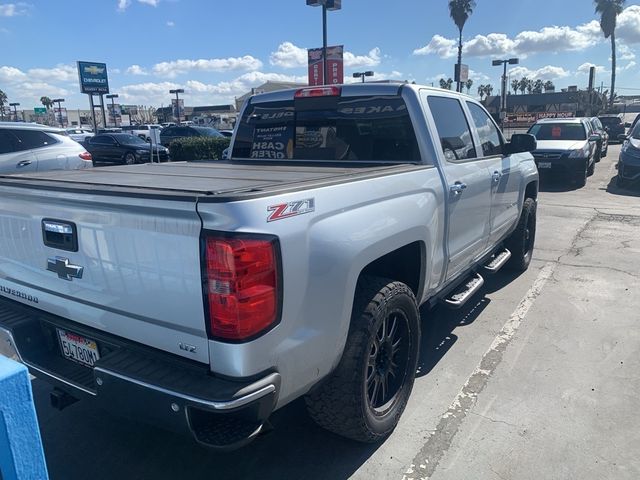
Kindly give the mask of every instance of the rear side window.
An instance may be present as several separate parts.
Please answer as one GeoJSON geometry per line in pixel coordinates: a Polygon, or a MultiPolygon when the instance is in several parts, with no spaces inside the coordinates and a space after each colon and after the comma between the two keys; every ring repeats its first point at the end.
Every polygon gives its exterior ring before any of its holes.
{"type": "Polygon", "coordinates": [[[399,96],[375,96],[341,97],[327,97],[309,98],[249,105],[246,109],[237,130],[232,157],[250,159],[343,161],[405,163],[420,163],[421,159],[415,133],[404,100],[399,96]]]}
{"type": "Polygon", "coordinates": [[[57,143],[57,140],[43,132],[35,130],[14,130],[13,132],[18,141],[18,150],[21,151],[45,147],[57,143]]]}
{"type": "Polygon", "coordinates": [[[0,129],[0,154],[12,153],[18,151],[18,141],[16,137],[10,132],[12,131],[0,129]]]}
{"type": "Polygon", "coordinates": [[[445,156],[446,160],[456,162],[476,158],[476,152],[469,126],[466,119],[462,106],[458,100],[454,98],[441,97],[435,96],[428,96],[428,103],[435,122],[442,149],[445,156]]]}
{"type": "Polygon", "coordinates": [[[482,150],[485,157],[498,155],[502,155],[502,147],[501,134],[490,117],[481,107],[474,103],[466,102],[469,109],[478,134],[482,150]]]}

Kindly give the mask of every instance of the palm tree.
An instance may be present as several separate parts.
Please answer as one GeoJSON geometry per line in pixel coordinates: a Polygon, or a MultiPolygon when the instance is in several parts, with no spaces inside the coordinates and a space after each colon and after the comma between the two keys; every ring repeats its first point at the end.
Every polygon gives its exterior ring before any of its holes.
{"type": "Polygon", "coordinates": [[[489,84],[488,83],[485,87],[485,94],[488,96],[486,97],[491,96],[491,95],[493,91],[493,86],[489,84]]]}
{"type": "Polygon", "coordinates": [[[533,90],[533,86],[534,84],[533,80],[529,79],[527,79],[526,88],[528,94],[531,94],[533,90]]]}
{"type": "Polygon", "coordinates": [[[519,84],[518,87],[522,95],[523,94],[524,94],[527,88],[527,87],[529,80],[526,76],[519,80],[519,84]]]}
{"type": "Polygon", "coordinates": [[[0,90],[0,118],[4,119],[4,111],[5,105],[9,99],[4,91],[0,90]]]}
{"type": "Polygon", "coordinates": [[[472,79],[468,79],[466,83],[465,82],[465,86],[467,90],[467,93],[468,95],[474,83],[472,79]]]}
{"type": "Polygon", "coordinates": [[[553,91],[555,90],[555,86],[553,82],[549,80],[545,82],[543,87],[545,92],[553,91]]]}
{"type": "Polygon", "coordinates": [[[610,108],[613,104],[615,93],[616,65],[615,32],[617,21],[617,17],[623,10],[625,0],[594,0],[595,6],[595,12],[600,15],[600,26],[605,38],[611,38],[611,61],[612,65],[609,104],[610,108]]]}
{"type": "Polygon", "coordinates": [[[40,101],[44,107],[48,110],[53,106],[53,102],[50,98],[46,96],[42,96],[40,99],[40,101]]]}
{"type": "Polygon", "coordinates": [[[515,95],[517,92],[519,88],[519,80],[517,79],[513,79],[511,82],[511,87],[515,95]]]}
{"type": "MultiPolygon", "coordinates": [[[[465,24],[471,14],[472,14],[476,4],[474,0],[449,0],[448,4],[449,8],[450,16],[456,25],[459,31],[458,58],[458,73],[460,71],[462,60],[462,32],[465,24]]],[[[458,82],[456,91],[462,92],[462,83],[458,82]]]]}
{"type": "Polygon", "coordinates": [[[447,89],[447,82],[444,78],[440,78],[439,83],[441,89],[447,89]]]}
{"type": "Polygon", "coordinates": [[[448,78],[446,82],[446,87],[448,90],[452,90],[451,89],[454,81],[452,80],[454,79],[448,78]]]}
{"type": "Polygon", "coordinates": [[[542,91],[544,87],[544,83],[541,79],[537,79],[533,84],[533,93],[542,93],[542,91]]]}
{"type": "Polygon", "coordinates": [[[481,101],[482,101],[484,94],[485,96],[485,92],[486,86],[483,84],[482,84],[478,86],[477,91],[481,101]]]}

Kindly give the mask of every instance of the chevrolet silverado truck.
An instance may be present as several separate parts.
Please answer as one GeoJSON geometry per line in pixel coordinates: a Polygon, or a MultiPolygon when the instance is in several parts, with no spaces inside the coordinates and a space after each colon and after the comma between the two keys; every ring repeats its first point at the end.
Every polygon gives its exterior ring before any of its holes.
{"type": "Polygon", "coordinates": [[[311,87],[252,96],[243,109],[226,161],[132,165],[66,172],[50,172],[0,177],[0,331],[33,375],[52,384],[52,404],[61,409],[78,399],[89,399],[118,415],[191,435],[199,443],[218,449],[239,447],[257,436],[273,412],[303,396],[312,418],[323,427],[354,440],[375,443],[391,433],[404,410],[414,382],[421,336],[420,305],[441,302],[456,309],[482,288],[483,278],[504,266],[524,271],[530,263],[535,238],[538,173],[530,152],[537,145],[532,135],[514,135],[508,142],[482,105],[470,97],[448,91],[400,83],[311,87]]]}

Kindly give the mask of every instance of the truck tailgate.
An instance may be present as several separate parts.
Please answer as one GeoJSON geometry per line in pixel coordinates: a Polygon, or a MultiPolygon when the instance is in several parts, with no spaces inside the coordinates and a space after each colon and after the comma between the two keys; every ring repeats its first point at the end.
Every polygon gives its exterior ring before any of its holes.
{"type": "Polygon", "coordinates": [[[199,239],[201,224],[193,198],[154,201],[144,198],[85,194],[3,186],[0,207],[0,294],[7,297],[85,325],[197,361],[208,362],[208,350],[202,298],[199,239]],[[46,245],[43,230],[43,218],[62,224],[72,224],[77,233],[77,251],[46,245]],[[83,268],[80,276],[77,267],[83,268]]]}

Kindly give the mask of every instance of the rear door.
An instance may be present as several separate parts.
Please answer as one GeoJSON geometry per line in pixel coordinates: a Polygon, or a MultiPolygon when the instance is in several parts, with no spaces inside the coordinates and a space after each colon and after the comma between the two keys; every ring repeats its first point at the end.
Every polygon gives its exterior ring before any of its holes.
{"type": "Polygon", "coordinates": [[[473,261],[483,253],[486,247],[490,232],[491,184],[489,169],[492,161],[477,155],[473,136],[462,105],[459,99],[455,97],[432,95],[422,92],[434,121],[441,146],[441,160],[449,199],[447,215],[448,219],[448,258],[447,279],[451,279],[473,264],[473,261]]]}
{"type": "Polygon", "coordinates": [[[515,223],[519,217],[518,202],[522,180],[522,175],[519,165],[519,160],[513,156],[503,154],[504,144],[504,138],[493,120],[483,108],[474,102],[466,101],[470,113],[470,117],[474,125],[480,150],[479,154],[487,161],[491,178],[490,245],[496,244],[501,240],[515,223]]]}
{"type": "Polygon", "coordinates": [[[37,161],[31,149],[27,148],[20,141],[16,135],[14,129],[0,129],[0,174],[22,173],[37,170],[37,161]]]}

